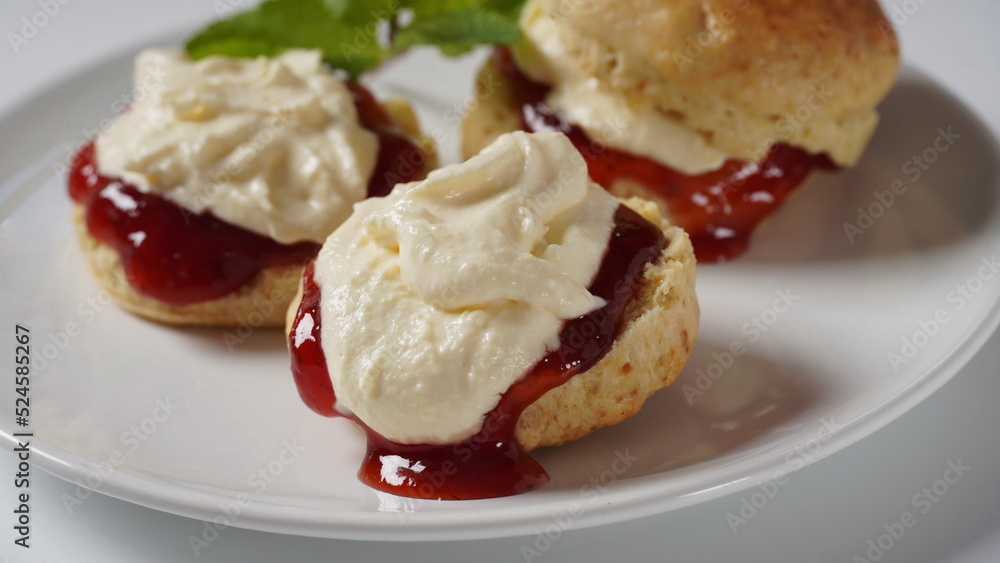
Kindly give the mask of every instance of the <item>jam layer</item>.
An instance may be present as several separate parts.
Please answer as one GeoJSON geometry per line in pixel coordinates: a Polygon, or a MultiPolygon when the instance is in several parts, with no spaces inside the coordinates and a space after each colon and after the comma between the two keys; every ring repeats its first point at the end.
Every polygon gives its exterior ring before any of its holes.
{"type": "MultiPolygon", "coordinates": [[[[69,174],[68,184],[70,196],[85,208],[87,228],[94,237],[119,251],[128,282],[138,293],[172,305],[180,306],[216,299],[229,294],[252,280],[266,267],[304,263],[316,254],[320,246],[312,242],[303,242],[287,245],[215,218],[209,213],[193,213],[155,194],[143,192],[122,180],[105,176],[98,171],[94,143],[90,142],[76,155],[69,174]]],[[[376,166],[368,183],[368,196],[386,195],[396,183],[416,180],[422,170],[425,155],[403,132],[368,91],[360,85],[349,84],[361,123],[378,137],[379,149],[376,166]]]]}
{"type": "Polygon", "coordinates": [[[579,127],[569,123],[561,113],[545,103],[550,86],[531,80],[518,68],[508,48],[497,48],[493,55],[493,64],[510,84],[514,102],[520,109],[523,129],[529,131],[555,130],[566,134],[586,159],[592,179],[609,190],[619,180],[632,180],[667,202],[670,219],[689,233],[699,262],[721,262],[737,257],[747,249],[750,235],[757,224],[776,210],[813,169],[837,169],[836,165],[825,155],[814,155],[784,144],[774,144],[761,163],[730,159],[718,170],[696,175],[686,175],[648,158],[617,150],[591,138],[579,127]]]}
{"type": "Polygon", "coordinates": [[[195,214],[157,195],[143,192],[120,180],[103,176],[96,169],[94,143],[90,143],[78,153],[71,168],[69,182],[70,194],[79,203],[85,206],[87,227],[92,236],[118,251],[128,282],[136,292],[171,305],[180,306],[224,297],[254,279],[264,267],[303,262],[318,252],[319,245],[309,242],[285,245],[266,237],[224,222],[207,213],[195,214]]]}
{"type": "Polygon", "coordinates": [[[387,195],[397,183],[404,183],[420,179],[425,162],[426,156],[407,135],[366,88],[354,82],[348,82],[347,85],[353,97],[361,125],[378,136],[379,148],[376,165],[368,184],[367,197],[381,197],[387,195]]]}
{"type": "MultiPolygon", "coordinates": [[[[545,470],[521,448],[515,437],[515,428],[521,413],[545,393],[595,365],[610,348],[624,324],[626,308],[642,286],[644,268],[660,256],[666,244],[665,237],[659,229],[625,206],[619,206],[615,214],[615,226],[601,265],[590,287],[591,293],[607,301],[604,307],[565,323],[560,333],[560,347],[548,352],[528,373],[505,392],[496,407],[486,415],[482,428],[477,434],[457,444],[445,445],[403,445],[387,440],[355,417],[349,417],[365,429],[368,444],[366,457],[359,472],[359,479],[374,488],[402,496],[433,499],[474,499],[507,496],[532,490],[548,482],[545,470]]],[[[333,406],[336,400],[321,343],[320,290],[313,279],[313,268],[311,263],[304,274],[303,299],[289,334],[293,375],[301,397],[308,407],[325,416],[340,416],[333,406]]]]}

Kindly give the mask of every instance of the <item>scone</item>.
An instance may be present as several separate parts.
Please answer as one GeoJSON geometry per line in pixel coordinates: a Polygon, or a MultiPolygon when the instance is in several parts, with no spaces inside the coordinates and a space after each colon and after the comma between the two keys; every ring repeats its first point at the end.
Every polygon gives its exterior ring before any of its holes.
{"type": "Polygon", "coordinates": [[[892,86],[898,65],[898,46],[876,0],[758,0],[674,0],[563,2],[559,0],[528,0],[520,21],[526,39],[512,49],[498,48],[482,70],[477,85],[478,104],[463,123],[463,152],[471,156],[503,132],[519,129],[530,131],[555,130],[566,132],[587,159],[593,179],[618,196],[640,195],[659,203],[673,223],[685,228],[692,238],[699,261],[723,261],[744,252],[751,231],[814,171],[855,165],[879,121],[875,107],[892,86]]]}
{"type": "Polygon", "coordinates": [[[583,158],[562,133],[507,133],[467,162],[433,171],[425,181],[398,185],[388,197],[359,202],[353,215],[329,237],[303,277],[302,292],[289,309],[288,332],[294,378],[304,403],[321,415],[349,417],[366,431],[369,450],[359,475],[364,483],[394,494],[426,498],[463,499],[503,496],[531,490],[547,481],[547,474],[525,451],[570,441],[633,415],[651,394],[673,382],[688,358],[698,330],[698,306],[694,291],[695,261],[688,235],[663,219],[654,203],[638,199],[619,201],[589,179],[583,158]]]}
{"type": "Polygon", "coordinates": [[[173,50],[146,50],[138,56],[135,69],[135,91],[131,106],[79,152],[69,173],[69,192],[74,201],[73,221],[89,265],[104,289],[126,310],[157,321],[177,324],[280,326],[306,262],[314,256],[321,242],[348,216],[354,203],[371,195],[384,195],[398,182],[423,178],[437,164],[432,141],[421,136],[413,111],[405,101],[391,100],[382,105],[360,84],[341,82],[323,65],[319,51],[292,50],[275,57],[252,59],[207,58],[196,62],[173,50]]]}

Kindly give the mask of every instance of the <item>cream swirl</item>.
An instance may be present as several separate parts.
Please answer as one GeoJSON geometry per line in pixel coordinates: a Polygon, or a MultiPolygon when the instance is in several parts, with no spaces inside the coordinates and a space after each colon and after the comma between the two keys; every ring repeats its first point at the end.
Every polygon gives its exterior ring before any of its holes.
{"type": "Polygon", "coordinates": [[[587,313],[605,304],[587,290],[604,257],[619,202],[588,179],[586,162],[562,133],[507,133],[467,162],[436,170],[424,181],[397,186],[389,196],[357,203],[354,214],[327,239],[316,261],[315,278],[321,293],[322,342],[340,413],[354,414],[382,436],[400,443],[455,443],[476,433],[503,393],[558,343],[564,321],[587,313]]]}
{"type": "Polygon", "coordinates": [[[321,242],[350,214],[352,204],[366,197],[368,180],[375,166],[378,144],[374,134],[360,126],[350,91],[323,65],[319,51],[291,50],[273,58],[237,59],[213,56],[194,62],[180,52],[162,49],[144,51],[136,59],[133,104],[96,138],[98,167],[104,175],[121,178],[143,191],[156,193],[193,212],[210,212],[218,218],[283,243],[307,240],[321,242]]]}

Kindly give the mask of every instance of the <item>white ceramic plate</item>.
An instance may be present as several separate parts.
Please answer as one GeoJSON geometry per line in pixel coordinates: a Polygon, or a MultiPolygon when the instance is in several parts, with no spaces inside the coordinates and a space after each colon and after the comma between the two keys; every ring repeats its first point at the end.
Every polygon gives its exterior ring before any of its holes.
{"type": "MultiPolygon", "coordinates": [[[[653,397],[635,418],[575,443],[536,454],[553,478],[544,488],[526,495],[481,501],[445,502],[398,498],[367,489],[354,478],[364,448],[363,437],[346,421],[321,418],[300,403],[290,376],[281,333],[246,326],[239,330],[178,330],[143,321],[117,310],[91,279],[71,234],[63,171],[70,150],[128,102],[131,53],[72,77],[0,121],[0,174],[9,178],[0,188],[0,342],[13,352],[15,323],[30,327],[34,365],[31,389],[32,460],[38,466],[79,485],[77,498],[63,498],[70,510],[93,490],[154,508],[228,525],[293,534],[360,539],[471,539],[595,525],[679,508],[764,483],[830,454],[877,430],[936,390],[967,361],[997,325],[1000,290],[994,259],[1000,246],[1000,174],[996,141],[955,99],[914,71],[906,70],[882,107],[883,121],[860,166],[818,179],[758,232],[750,254],[730,265],[700,267],[698,283],[703,325],[693,358],[675,385],[653,397]],[[879,217],[858,224],[859,206],[879,217]],[[844,224],[862,228],[850,241],[844,224]]],[[[426,130],[438,138],[446,157],[455,155],[458,115],[476,100],[468,97],[478,57],[446,62],[428,53],[414,53],[392,63],[375,81],[378,92],[407,94],[417,103],[426,130]]],[[[0,433],[7,449],[14,441],[14,388],[0,385],[0,433]]],[[[4,382],[14,380],[11,354],[0,369],[4,382]]]]}

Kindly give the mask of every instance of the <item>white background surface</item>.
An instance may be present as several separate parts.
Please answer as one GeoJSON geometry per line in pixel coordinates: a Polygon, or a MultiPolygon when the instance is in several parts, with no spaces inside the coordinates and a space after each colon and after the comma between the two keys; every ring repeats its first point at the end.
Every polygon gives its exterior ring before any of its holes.
{"type": "MultiPolygon", "coordinates": [[[[865,556],[870,538],[874,540],[905,511],[914,512],[916,523],[879,561],[1000,561],[1000,411],[994,404],[1000,396],[1000,336],[995,335],[976,359],[937,394],[886,428],[846,450],[792,475],[762,509],[734,534],[726,514],[739,514],[742,499],[750,499],[754,489],[675,512],[599,528],[560,533],[536,561],[670,560],[685,561],[851,561],[854,555],[865,556]],[[960,460],[971,469],[923,515],[912,499],[943,476],[949,461],[960,460]]],[[[20,32],[21,19],[41,9],[35,2],[4,3],[0,11],[0,28],[6,41],[0,47],[0,113],[72,71],[172,30],[191,28],[215,16],[218,5],[240,4],[238,0],[186,0],[163,3],[104,1],[97,4],[70,1],[16,54],[7,41],[8,32],[20,32]]],[[[63,507],[62,494],[73,494],[75,486],[36,471],[32,481],[32,550],[13,547],[12,514],[14,489],[8,476],[0,480],[0,528],[0,556],[13,561],[194,561],[187,537],[202,534],[201,522],[161,513],[95,494],[71,513],[63,507]]],[[[994,30],[1000,19],[1000,5],[988,0],[960,2],[901,0],[884,4],[899,6],[904,57],[939,81],[971,107],[995,134],[1000,131],[1000,42],[994,30]]],[[[310,539],[228,529],[196,559],[210,561],[387,560],[430,561],[469,560],[522,561],[522,545],[534,546],[537,537],[446,543],[374,543],[310,539]]],[[[15,474],[14,457],[0,454],[0,477],[15,474]]]]}

